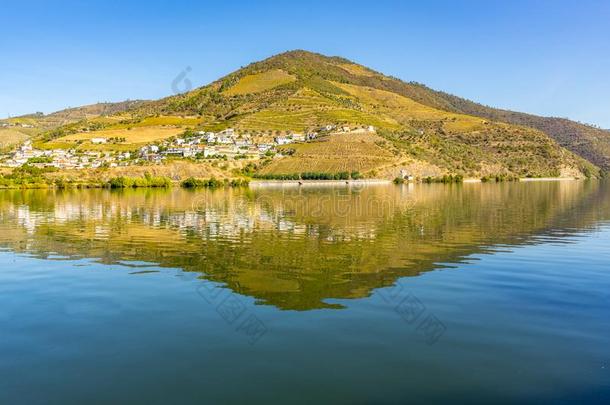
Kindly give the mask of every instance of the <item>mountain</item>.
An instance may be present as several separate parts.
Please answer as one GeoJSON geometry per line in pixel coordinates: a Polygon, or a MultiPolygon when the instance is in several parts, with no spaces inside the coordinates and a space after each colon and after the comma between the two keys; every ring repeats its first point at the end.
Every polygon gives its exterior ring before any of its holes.
{"type": "Polygon", "coordinates": [[[553,117],[543,117],[525,113],[499,109],[486,106],[449,94],[429,89],[422,85],[410,84],[414,86],[421,86],[425,92],[433,93],[435,97],[429,97],[419,100],[419,92],[412,92],[411,96],[422,103],[453,112],[467,114],[516,125],[526,126],[542,131],[557,141],[560,145],[606,170],[610,170],[610,130],[598,128],[593,126],[576,122],[565,118],[553,117]]]}
{"type": "Polygon", "coordinates": [[[0,128],[0,147],[7,147],[31,138],[42,132],[51,130],[61,126],[71,124],[76,122],[119,113],[141,106],[145,101],[139,100],[127,100],[119,102],[107,102],[66,109],[54,112],[46,115],[40,112],[0,120],[0,125],[8,125],[5,127],[0,128]]]}
{"type": "Polygon", "coordinates": [[[66,121],[71,122],[101,116],[106,116],[121,113],[128,110],[136,108],[147,102],[144,100],[124,100],[126,101],[114,102],[105,102],[82,106],[81,107],[69,108],[48,114],[43,117],[49,122],[56,121],[66,121]]]}
{"type": "Polygon", "coordinates": [[[284,158],[266,161],[255,166],[259,174],[289,174],[309,171],[316,172],[358,171],[370,177],[394,177],[402,170],[421,177],[457,174],[469,177],[496,176],[542,177],[598,175],[598,166],[609,168],[610,133],[564,119],[548,118],[494,109],[411,82],[407,83],[339,57],[329,57],[305,51],[289,51],[249,65],[210,84],[182,94],[140,104],[120,113],[99,119],[88,119],[44,133],[46,142],[79,141],[87,140],[83,132],[109,131],[124,138],[135,147],[144,142],[176,135],[185,129],[220,130],[229,127],[265,140],[282,133],[321,132],[317,141],[283,147],[284,158]],[[323,133],[318,129],[327,125],[338,128],[349,127],[351,133],[323,133]],[[366,130],[371,126],[375,128],[374,132],[366,130]]]}

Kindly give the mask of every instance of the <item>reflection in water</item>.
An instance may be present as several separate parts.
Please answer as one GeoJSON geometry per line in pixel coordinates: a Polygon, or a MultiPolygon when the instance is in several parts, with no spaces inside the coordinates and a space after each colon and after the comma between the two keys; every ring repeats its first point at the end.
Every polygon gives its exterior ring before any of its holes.
{"type": "Polygon", "coordinates": [[[98,259],[104,263],[121,263],[135,267],[132,274],[147,274],[146,266],[152,263],[198,273],[204,278],[226,284],[230,289],[281,309],[305,310],[317,308],[340,308],[339,304],[328,303],[329,299],[366,297],[376,288],[393,285],[399,277],[415,275],[462,261],[469,256],[509,245],[537,243],[546,237],[563,235],[594,228],[610,218],[610,188],[599,182],[542,182],[525,184],[489,184],[346,187],[316,189],[302,188],[204,191],[166,190],[84,190],[54,191],[50,190],[4,191],[0,192],[0,244],[6,248],[47,258],[85,257],[98,259]]]}

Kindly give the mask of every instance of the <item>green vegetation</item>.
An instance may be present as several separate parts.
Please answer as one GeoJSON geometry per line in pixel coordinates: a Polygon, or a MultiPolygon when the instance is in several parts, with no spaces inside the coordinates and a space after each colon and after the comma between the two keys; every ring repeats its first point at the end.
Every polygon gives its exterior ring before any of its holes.
{"type": "Polygon", "coordinates": [[[53,159],[51,157],[47,156],[42,156],[40,157],[35,157],[28,159],[28,160],[27,164],[29,165],[39,163],[52,163],[53,159]]]}
{"type": "Polygon", "coordinates": [[[0,176],[0,187],[5,188],[56,188],[60,189],[69,188],[99,188],[103,187],[116,188],[165,187],[166,188],[171,186],[171,179],[164,177],[155,177],[147,174],[143,177],[128,177],[122,176],[111,178],[108,182],[94,181],[87,181],[83,182],[72,179],[67,180],[63,177],[59,177],[53,178],[45,175],[58,171],[53,168],[48,168],[40,169],[29,165],[25,165],[15,169],[8,175],[0,176]]]}
{"type": "Polygon", "coordinates": [[[232,188],[239,187],[244,187],[248,186],[249,182],[245,179],[219,180],[215,178],[205,179],[198,179],[193,177],[189,177],[181,182],[181,187],[186,188],[209,188],[232,187],[232,188]]]}
{"type": "Polygon", "coordinates": [[[165,188],[170,187],[172,183],[168,177],[156,177],[149,175],[151,174],[146,173],[144,177],[137,177],[135,178],[122,176],[111,178],[107,183],[108,187],[113,188],[141,188],[146,187],[157,188],[155,187],[165,188]]]}
{"type": "Polygon", "coordinates": [[[57,170],[53,168],[40,169],[26,164],[21,167],[13,169],[10,174],[0,176],[0,188],[46,188],[52,186],[53,183],[43,175],[57,170]]]}
{"type": "Polygon", "coordinates": [[[442,175],[444,176],[437,177],[433,177],[429,176],[423,179],[424,184],[425,183],[442,183],[446,184],[457,183],[462,183],[463,181],[463,176],[459,175],[442,175]]]}

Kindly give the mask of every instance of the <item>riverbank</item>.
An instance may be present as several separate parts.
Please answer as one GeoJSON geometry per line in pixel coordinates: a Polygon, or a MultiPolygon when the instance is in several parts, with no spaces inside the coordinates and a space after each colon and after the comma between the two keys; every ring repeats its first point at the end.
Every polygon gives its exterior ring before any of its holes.
{"type": "Polygon", "coordinates": [[[324,186],[353,186],[376,185],[385,185],[392,184],[392,180],[380,179],[361,179],[357,180],[254,180],[250,182],[250,187],[254,188],[261,187],[309,187],[313,186],[317,187],[324,186]]]}
{"type": "Polygon", "coordinates": [[[560,177],[556,178],[550,177],[547,177],[543,178],[522,178],[518,181],[524,182],[545,181],[564,181],[579,180],[578,178],[570,177],[560,177]]]}
{"type": "MultiPolygon", "coordinates": [[[[514,181],[522,182],[545,181],[569,181],[580,180],[579,178],[571,177],[545,177],[543,178],[520,178],[514,181]]],[[[464,178],[463,183],[482,183],[483,181],[478,178],[470,178],[465,180],[464,178]]],[[[497,181],[488,181],[495,183],[497,181]]]]}
{"type": "MultiPolygon", "coordinates": [[[[339,186],[356,186],[379,185],[385,185],[394,184],[393,181],[385,179],[361,179],[359,180],[252,180],[249,185],[252,188],[281,187],[311,187],[330,186],[334,187],[339,186]]],[[[545,177],[547,178],[521,178],[513,181],[520,182],[545,181],[574,181],[579,179],[573,177],[557,178],[545,177]]],[[[478,178],[467,178],[460,182],[452,183],[454,184],[465,183],[481,183],[485,182],[478,178]]],[[[408,182],[406,181],[402,184],[424,184],[427,182],[417,181],[408,182]]],[[[495,179],[494,181],[487,181],[491,183],[496,183],[495,179]]]]}
{"type": "MultiPolygon", "coordinates": [[[[0,189],[76,189],[99,188],[168,188],[172,187],[195,188],[214,188],[231,187],[270,188],[319,187],[350,187],[391,185],[395,183],[391,180],[383,179],[337,180],[249,180],[245,178],[233,179],[199,178],[190,178],[180,181],[176,181],[166,177],[156,177],[152,178],[142,177],[128,177],[120,176],[104,181],[68,181],[56,179],[54,181],[32,182],[17,184],[0,184],[0,189]]],[[[550,182],[583,180],[575,178],[550,178],[522,178],[514,181],[518,182],[550,182]]],[[[475,178],[447,184],[463,184],[486,183],[480,179],[475,178]]],[[[432,184],[428,182],[413,181],[401,183],[403,185],[432,184]]],[[[491,183],[500,183],[495,181],[487,181],[491,183]]]]}

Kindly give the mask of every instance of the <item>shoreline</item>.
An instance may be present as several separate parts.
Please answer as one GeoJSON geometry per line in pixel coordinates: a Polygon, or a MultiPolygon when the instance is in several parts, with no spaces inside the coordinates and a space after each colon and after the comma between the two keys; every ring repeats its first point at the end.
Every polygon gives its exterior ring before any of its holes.
{"type": "Polygon", "coordinates": [[[524,182],[547,181],[564,181],[575,180],[579,180],[578,178],[572,177],[546,177],[544,178],[520,178],[519,181],[524,182]]]}
{"type": "MultiPolygon", "coordinates": [[[[261,187],[286,187],[327,186],[341,186],[364,185],[384,185],[393,184],[393,180],[381,179],[362,179],[358,180],[251,180],[248,187],[254,188],[261,187]]],[[[519,178],[517,182],[569,181],[584,180],[573,177],[546,177],[542,178],[519,178]]],[[[484,183],[481,179],[475,178],[464,179],[461,183],[484,183]]],[[[405,181],[404,185],[415,184],[425,184],[427,183],[414,181],[410,182],[405,181]]],[[[497,181],[489,181],[489,183],[497,184],[497,181]]],[[[451,184],[461,184],[459,182],[451,184]]]]}
{"type": "MultiPolygon", "coordinates": [[[[341,186],[345,187],[358,186],[374,186],[391,185],[395,183],[391,180],[385,179],[360,179],[356,180],[250,180],[245,187],[252,188],[309,187],[334,187],[341,186]]],[[[83,183],[69,183],[62,187],[52,184],[47,183],[12,186],[0,185],[0,190],[53,189],[82,189],[105,188],[112,189],[108,183],[81,182],[83,183]]],[[[543,178],[521,178],[514,182],[550,182],[587,180],[583,178],[567,177],[545,177],[543,178]]],[[[189,187],[182,186],[180,181],[169,181],[169,184],[163,186],[141,185],[136,186],[114,187],[115,188],[165,188],[178,187],[188,189],[189,187]]],[[[480,179],[474,178],[469,178],[460,182],[448,183],[454,184],[492,183],[494,184],[503,183],[494,181],[484,182],[480,179]]],[[[424,182],[414,181],[409,182],[405,181],[402,185],[428,184],[424,182]]],[[[228,183],[221,186],[211,188],[221,188],[225,186],[231,187],[228,183]]],[[[193,188],[210,188],[208,187],[190,187],[193,188]]],[[[431,184],[446,184],[440,183],[429,183],[431,184]]]]}
{"type": "Polygon", "coordinates": [[[380,179],[362,179],[358,180],[252,180],[249,184],[250,187],[282,187],[287,186],[291,187],[314,186],[335,186],[342,185],[340,186],[363,185],[385,185],[392,184],[392,180],[380,179]]]}

